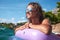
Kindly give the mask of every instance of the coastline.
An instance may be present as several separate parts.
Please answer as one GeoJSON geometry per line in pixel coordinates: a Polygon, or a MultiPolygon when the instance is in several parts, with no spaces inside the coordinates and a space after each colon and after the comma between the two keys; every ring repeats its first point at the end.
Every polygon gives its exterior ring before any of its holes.
{"type": "Polygon", "coordinates": [[[52,32],[57,34],[60,33],[60,23],[59,23],[52,25],[52,32]]]}

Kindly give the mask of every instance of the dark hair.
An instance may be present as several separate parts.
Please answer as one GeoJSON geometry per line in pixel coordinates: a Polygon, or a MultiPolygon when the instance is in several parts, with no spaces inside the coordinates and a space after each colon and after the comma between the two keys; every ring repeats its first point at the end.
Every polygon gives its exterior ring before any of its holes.
{"type": "MultiPolygon", "coordinates": [[[[28,6],[31,5],[37,10],[37,14],[39,14],[37,16],[39,17],[39,21],[42,22],[43,18],[44,20],[43,13],[41,6],[40,7],[39,3],[35,2],[30,2],[28,5],[28,6]]],[[[29,22],[31,22],[31,19],[29,19],[29,22]]]]}

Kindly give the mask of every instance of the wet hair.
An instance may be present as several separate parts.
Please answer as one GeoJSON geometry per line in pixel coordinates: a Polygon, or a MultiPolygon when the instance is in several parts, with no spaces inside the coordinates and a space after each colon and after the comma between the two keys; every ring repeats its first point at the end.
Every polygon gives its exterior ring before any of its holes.
{"type": "MultiPolygon", "coordinates": [[[[36,13],[37,11],[37,15],[38,17],[40,22],[42,22],[44,18],[43,16],[43,12],[41,6],[40,7],[39,3],[35,2],[30,2],[28,5],[28,6],[31,5],[37,10],[36,13]]],[[[29,19],[30,24],[31,23],[31,19],[29,19]]]]}

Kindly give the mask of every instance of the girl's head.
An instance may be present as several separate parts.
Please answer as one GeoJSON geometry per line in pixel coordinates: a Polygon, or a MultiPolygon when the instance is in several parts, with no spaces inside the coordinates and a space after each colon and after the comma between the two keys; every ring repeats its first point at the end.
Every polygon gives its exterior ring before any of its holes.
{"type": "Polygon", "coordinates": [[[43,15],[41,6],[37,3],[36,2],[32,2],[28,4],[26,11],[26,16],[30,21],[31,23],[31,19],[35,18],[39,18],[40,21],[44,20],[43,19],[43,15]]]}

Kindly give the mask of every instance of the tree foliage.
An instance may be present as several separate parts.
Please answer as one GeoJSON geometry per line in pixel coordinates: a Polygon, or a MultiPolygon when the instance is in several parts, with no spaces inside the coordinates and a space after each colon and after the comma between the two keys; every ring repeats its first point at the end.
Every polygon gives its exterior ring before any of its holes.
{"type": "Polygon", "coordinates": [[[53,22],[53,24],[57,23],[57,19],[58,20],[56,16],[56,15],[49,11],[50,12],[45,12],[45,18],[49,18],[52,24],[53,22]]]}
{"type": "Polygon", "coordinates": [[[60,2],[57,2],[57,8],[60,8],[60,2]]]}

